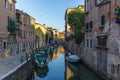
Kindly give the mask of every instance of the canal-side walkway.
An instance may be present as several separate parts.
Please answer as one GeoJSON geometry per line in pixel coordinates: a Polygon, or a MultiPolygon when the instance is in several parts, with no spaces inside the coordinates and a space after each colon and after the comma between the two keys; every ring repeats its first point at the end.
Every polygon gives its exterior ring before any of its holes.
{"type": "Polygon", "coordinates": [[[22,54],[17,54],[13,56],[6,57],[0,60],[0,78],[5,75],[9,72],[13,70],[13,69],[19,65],[20,65],[20,59],[22,55],[23,57],[23,62],[26,58],[26,54],[24,53],[20,53],[22,54]]]}
{"type": "MultiPolygon", "coordinates": [[[[1,59],[0,60],[0,80],[1,80],[2,76],[3,78],[4,76],[12,71],[22,63],[20,62],[24,62],[26,59],[27,58],[29,57],[27,53],[27,57],[26,54],[26,52],[25,52],[23,53],[22,53],[14,55],[10,55],[1,59]],[[21,59],[22,59],[22,60],[21,61],[21,59]]],[[[43,47],[38,50],[42,50],[46,47],[43,47]]]]}

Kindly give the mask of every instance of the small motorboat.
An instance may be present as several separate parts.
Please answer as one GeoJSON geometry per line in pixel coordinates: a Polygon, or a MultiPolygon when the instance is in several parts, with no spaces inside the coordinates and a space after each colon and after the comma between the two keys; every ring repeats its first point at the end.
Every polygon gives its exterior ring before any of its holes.
{"type": "Polygon", "coordinates": [[[43,68],[43,67],[47,66],[47,65],[49,61],[48,60],[48,56],[45,54],[35,54],[34,57],[35,66],[43,68]]]}
{"type": "Polygon", "coordinates": [[[50,51],[50,49],[51,48],[48,47],[44,48],[44,51],[47,53],[51,52],[50,51]]]}
{"type": "Polygon", "coordinates": [[[80,59],[81,58],[76,55],[69,55],[65,57],[67,61],[72,62],[78,62],[80,59]]]}

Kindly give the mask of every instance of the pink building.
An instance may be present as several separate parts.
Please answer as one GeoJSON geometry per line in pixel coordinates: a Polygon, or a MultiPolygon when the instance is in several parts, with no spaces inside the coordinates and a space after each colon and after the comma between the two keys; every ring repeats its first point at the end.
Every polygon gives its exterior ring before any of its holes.
{"type": "Polygon", "coordinates": [[[95,69],[96,69],[102,73],[106,75],[108,76],[106,77],[110,77],[114,80],[120,80],[120,0],[85,0],[86,14],[85,17],[86,17],[85,24],[86,24],[85,29],[85,43],[84,52],[85,50],[84,57],[84,61],[94,68],[95,69]]]}
{"type": "Polygon", "coordinates": [[[24,11],[16,10],[16,16],[17,30],[17,37],[16,35],[17,43],[17,53],[20,53],[25,52],[30,53],[32,49],[36,48],[34,47],[35,35],[35,28],[34,30],[35,19],[26,13],[22,12],[24,11]]]}
{"type": "Polygon", "coordinates": [[[16,37],[15,33],[16,29],[15,22],[15,5],[16,1],[14,0],[0,0],[0,54],[1,56],[4,52],[5,56],[9,55],[7,54],[10,53],[14,54],[15,50],[16,40],[15,35],[16,37]]]}

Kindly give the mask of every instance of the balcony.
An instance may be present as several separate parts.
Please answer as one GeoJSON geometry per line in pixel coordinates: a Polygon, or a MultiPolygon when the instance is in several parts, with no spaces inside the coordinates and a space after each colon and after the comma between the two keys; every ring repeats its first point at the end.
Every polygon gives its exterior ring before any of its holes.
{"type": "Polygon", "coordinates": [[[17,22],[16,20],[16,27],[20,27],[22,25],[22,21],[18,20],[17,22]]]}
{"type": "Polygon", "coordinates": [[[105,46],[98,46],[100,45],[96,46],[96,48],[104,50],[108,50],[109,49],[105,46]]]}
{"type": "Polygon", "coordinates": [[[15,21],[14,21],[10,19],[8,21],[8,28],[7,26],[8,30],[8,34],[11,35],[15,35],[16,33],[15,34],[16,28],[16,26],[15,21]]]}
{"type": "Polygon", "coordinates": [[[97,36],[98,42],[98,46],[97,44],[96,48],[104,50],[105,50],[109,49],[107,47],[107,43],[108,35],[106,34],[102,35],[97,36]]]}

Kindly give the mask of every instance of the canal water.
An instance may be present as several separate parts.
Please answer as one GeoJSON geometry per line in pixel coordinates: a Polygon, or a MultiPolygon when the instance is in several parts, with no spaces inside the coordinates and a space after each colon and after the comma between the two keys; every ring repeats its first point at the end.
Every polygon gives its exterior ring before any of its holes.
{"type": "Polygon", "coordinates": [[[43,68],[40,68],[36,67],[34,71],[34,80],[106,80],[104,79],[98,75],[93,71],[82,63],[80,62],[76,63],[72,63],[68,62],[64,59],[64,54],[65,56],[64,51],[65,51],[63,47],[61,46],[57,47],[59,48],[54,49],[53,53],[48,54],[48,56],[49,62],[47,66],[43,68]]]}

